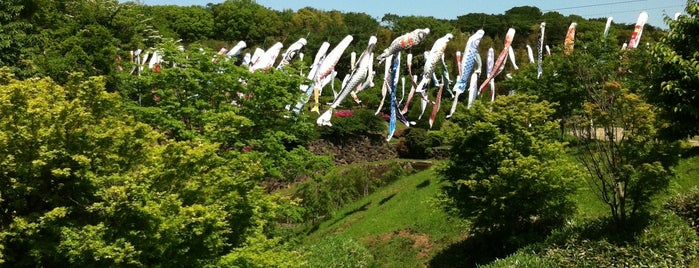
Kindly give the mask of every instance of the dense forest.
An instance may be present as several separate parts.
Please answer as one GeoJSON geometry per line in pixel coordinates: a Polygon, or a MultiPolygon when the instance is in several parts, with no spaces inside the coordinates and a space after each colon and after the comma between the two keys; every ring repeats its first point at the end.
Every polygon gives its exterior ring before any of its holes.
{"type": "MultiPolygon", "coordinates": [[[[666,19],[669,29],[613,23],[606,34],[607,18],[589,19],[528,6],[514,7],[501,14],[469,13],[450,20],[386,13],[379,21],[366,14],[304,8],[297,10],[270,10],[252,0],[231,0],[205,6],[148,6],[135,2],[71,0],[67,1],[11,0],[0,3],[0,267],[359,267],[584,266],[605,267],[690,266],[699,264],[697,146],[693,140],[699,133],[699,1],[689,0],[684,15],[666,19]],[[385,93],[393,80],[381,73],[384,64],[358,55],[365,50],[378,55],[414,30],[428,28],[430,32],[405,48],[396,69],[410,92],[411,73],[425,79],[426,117],[418,96],[404,114],[408,121],[393,134],[394,105],[403,104],[407,94],[395,79],[394,94],[385,93]],[[494,70],[492,93],[455,97],[451,87],[462,75],[460,54],[480,29],[485,33],[475,47],[484,68],[489,50],[511,52],[500,74],[494,70]],[[324,90],[315,102],[322,109],[317,114],[302,90],[323,83],[308,76],[317,64],[314,57],[326,41],[334,49],[344,39],[351,41],[335,60],[324,90]],[[393,211],[382,210],[363,231],[373,232],[384,221],[401,222],[407,214],[428,215],[395,231],[352,237],[351,230],[367,219],[344,220],[400,200],[409,212],[392,218],[393,211]],[[358,100],[336,98],[365,64],[371,68],[360,76],[365,90],[352,92],[358,100]],[[303,38],[303,48],[282,67],[277,56],[303,38]],[[276,52],[267,67],[252,68],[264,50],[276,52]],[[320,113],[332,109],[332,126],[317,125],[320,113]],[[509,28],[516,32],[510,46],[504,44],[509,28]],[[246,45],[234,54],[225,54],[242,40],[246,45]],[[625,47],[636,34],[641,38],[638,46],[625,47]],[[575,41],[566,40],[574,24],[575,41]],[[308,100],[300,111],[289,108],[308,100]],[[421,198],[420,189],[433,191],[421,198]]],[[[478,76],[479,85],[490,71],[478,76]]]]}

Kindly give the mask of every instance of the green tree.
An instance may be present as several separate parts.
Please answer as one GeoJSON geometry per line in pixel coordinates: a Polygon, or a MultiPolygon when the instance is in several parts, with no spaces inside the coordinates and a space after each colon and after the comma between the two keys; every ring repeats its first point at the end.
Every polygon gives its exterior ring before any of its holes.
{"type": "Polygon", "coordinates": [[[48,43],[44,49],[44,53],[35,55],[33,61],[39,74],[50,77],[61,84],[66,83],[71,72],[82,72],[88,76],[101,75],[109,75],[115,70],[117,65],[116,61],[118,40],[114,38],[106,27],[96,24],[90,24],[88,25],[81,25],[82,29],[75,32],[74,36],[63,38],[56,35],[57,40],[48,43]]]}
{"type": "Polygon", "coordinates": [[[279,208],[274,197],[266,193],[257,183],[264,172],[259,160],[244,154],[237,158],[221,157],[218,144],[199,141],[178,142],[165,137],[124,114],[119,96],[105,92],[103,78],[84,78],[74,75],[63,88],[49,79],[15,80],[4,70],[0,71],[0,170],[0,256],[0,262],[13,267],[36,266],[62,267],[129,266],[158,267],[199,267],[265,256],[286,256],[277,266],[299,266],[299,254],[280,247],[278,239],[268,239],[266,229],[270,227],[279,208]]]}
{"type": "Polygon", "coordinates": [[[181,38],[185,44],[213,37],[213,33],[214,23],[212,11],[201,6],[191,6],[187,7],[171,5],[166,6],[153,6],[148,9],[150,15],[154,21],[153,25],[158,27],[160,33],[171,32],[177,36],[165,36],[163,37],[181,38]]]}
{"type": "Polygon", "coordinates": [[[506,11],[505,10],[504,19],[508,26],[514,28],[516,31],[515,40],[513,40],[513,46],[522,47],[527,44],[527,42],[529,36],[538,32],[538,25],[541,23],[542,13],[539,8],[531,6],[521,6],[519,7],[514,7],[506,11]]]}
{"type": "Polygon", "coordinates": [[[643,48],[622,51],[618,49],[617,41],[611,38],[601,41],[598,36],[592,42],[579,41],[571,55],[564,55],[556,53],[546,58],[543,64],[543,74],[538,78],[537,66],[533,64],[526,65],[512,75],[512,79],[507,79],[498,84],[503,90],[534,95],[540,99],[558,104],[553,118],[561,120],[561,135],[567,135],[565,126],[570,118],[582,109],[584,101],[592,101],[603,85],[608,82],[621,82],[636,93],[643,91],[651,84],[651,78],[650,58],[647,49],[643,48]]]}
{"type": "Polygon", "coordinates": [[[23,57],[22,52],[22,48],[28,45],[26,42],[28,41],[28,31],[32,25],[24,21],[20,20],[20,15],[23,9],[22,1],[1,1],[0,6],[0,66],[16,66],[20,65],[20,61],[23,57]]]}
{"type": "Polygon", "coordinates": [[[536,102],[534,97],[522,94],[498,98],[489,108],[481,102],[476,102],[474,106],[465,113],[457,113],[444,127],[445,137],[452,146],[450,159],[437,171],[448,184],[444,188],[444,201],[448,208],[453,210],[463,217],[471,219],[474,227],[477,231],[503,232],[510,234],[550,228],[562,223],[573,211],[573,206],[567,196],[575,190],[571,181],[577,177],[575,167],[565,156],[563,143],[555,142],[556,124],[549,120],[554,108],[547,102],[536,102]]]}
{"type": "Polygon", "coordinates": [[[592,93],[591,100],[584,103],[582,112],[571,121],[575,135],[580,138],[581,152],[576,155],[591,175],[591,183],[599,196],[609,207],[613,219],[623,228],[630,216],[635,216],[647,211],[651,203],[651,198],[668,187],[671,172],[669,167],[677,163],[677,153],[672,151],[674,147],[657,139],[656,132],[656,121],[653,107],[645,102],[640,96],[623,87],[620,83],[608,82],[599,91],[592,93]]]}
{"type": "Polygon", "coordinates": [[[695,0],[687,1],[686,14],[681,16],[677,20],[665,19],[670,28],[666,36],[653,48],[654,74],[655,83],[647,92],[649,102],[661,108],[659,117],[669,123],[661,129],[662,136],[671,139],[682,139],[693,136],[699,135],[699,84],[699,73],[697,69],[699,61],[696,55],[698,51],[696,45],[699,40],[699,35],[695,34],[699,29],[699,3],[695,0]]]}
{"type": "Polygon", "coordinates": [[[214,34],[217,39],[222,40],[244,40],[251,43],[263,44],[268,36],[280,36],[282,29],[282,23],[277,13],[262,6],[251,0],[227,0],[225,2],[211,6],[214,24],[214,34]]]}

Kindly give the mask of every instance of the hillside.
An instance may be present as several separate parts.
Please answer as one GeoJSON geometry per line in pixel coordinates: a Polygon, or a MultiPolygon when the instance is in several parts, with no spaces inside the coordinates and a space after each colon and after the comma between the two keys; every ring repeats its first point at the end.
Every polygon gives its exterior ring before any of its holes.
{"type": "MultiPolygon", "coordinates": [[[[302,244],[315,255],[314,246],[323,245],[328,241],[334,241],[337,248],[330,250],[324,246],[326,257],[341,260],[347,256],[357,256],[346,252],[341,252],[344,248],[335,241],[355,241],[370,253],[374,264],[380,267],[466,267],[491,263],[494,267],[509,267],[522,265],[534,267],[550,265],[555,268],[555,262],[530,252],[525,249],[515,250],[490,249],[483,246],[489,243],[488,238],[478,237],[469,237],[469,225],[467,221],[450,217],[434,200],[440,192],[440,182],[433,168],[403,178],[371,194],[336,211],[324,221],[308,228],[302,236],[302,244]]],[[[577,214],[564,229],[569,230],[580,230],[581,223],[588,223],[597,226],[607,213],[606,208],[596,197],[583,179],[578,182],[578,191],[573,198],[578,208],[577,214]]],[[[683,159],[675,170],[676,174],[668,191],[657,199],[655,203],[660,207],[670,199],[699,186],[699,168],[699,156],[694,155],[683,159]]],[[[674,228],[682,234],[687,228],[686,222],[660,208],[657,212],[667,219],[662,224],[646,226],[646,236],[658,236],[673,240],[673,234],[662,234],[674,228]]],[[[630,252],[637,250],[654,251],[647,245],[637,245],[632,242],[621,249],[630,252]]],[[[695,248],[686,248],[677,250],[695,250],[699,242],[699,238],[695,232],[693,236],[685,237],[695,248]]],[[[526,249],[540,247],[553,247],[542,240],[541,244],[533,244],[526,249]]],[[[656,247],[663,247],[668,241],[663,241],[656,247]]],[[[667,255],[657,258],[668,261],[667,255]]],[[[685,241],[670,241],[679,245],[685,241]]],[[[571,245],[572,250],[583,246],[571,245]]],[[[599,251],[595,253],[604,256],[599,251]]],[[[567,231],[560,230],[559,234],[567,231]]]]}

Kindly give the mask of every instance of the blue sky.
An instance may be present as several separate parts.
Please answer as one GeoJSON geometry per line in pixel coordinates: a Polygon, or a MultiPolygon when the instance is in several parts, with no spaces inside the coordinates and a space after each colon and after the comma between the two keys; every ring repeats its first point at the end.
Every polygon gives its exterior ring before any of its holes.
{"type": "MultiPolygon", "coordinates": [[[[259,4],[277,10],[289,9],[296,10],[300,8],[309,6],[321,10],[337,10],[345,12],[362,12],[379,19],[386,13],[391,13],[403,16],[409,15],[430,16],[446,19],[454,19],[458,16],[471,13],[501,14],[510,8],[518,6],[535,6],[544,11],[556,11],[565,15],[576,14],[587,18],[614,17],[614,22],[634,24],[640,12],[646,10],[649,14],[649,24],[663,28],[667,28],[662,20],[666,14],[671,17],[677,12],[683,12],[687,0],[594,0],[590,1],[530,0],[394,0],[354,0],[350,1],[342,0],[255,0],[259,4]]],[[[224,0],[140,0],[139,2],[148,5],[205,5],[209,3],[220,3],[224,0]]]]}

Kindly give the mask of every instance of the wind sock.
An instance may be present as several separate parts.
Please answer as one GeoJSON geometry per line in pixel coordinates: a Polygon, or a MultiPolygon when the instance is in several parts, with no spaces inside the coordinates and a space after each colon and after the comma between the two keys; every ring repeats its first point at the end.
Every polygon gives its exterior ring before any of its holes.
{"type": "Polygon", "coordinates": [[[135,65],[132,70],[131,73],[132,75],[136,75],[136,74],[140,75],[141,57],[142,50],[141,49],[137,49],[137,50],[133,52],[134,58],[133,60],[135,65]]]}
{"type": "Polygon", "coordinates": [[[480,85],[479,91],[482,93],[484,89],[492,79],[496,76],[496,72],[503,64],[507,56],[513,39],[515,34],[515,29],[510,28],[507,33],[505,38],[503,50],[502,50],[489,73],[490,73],[490,76],[486,78],[486,80],[480,85]]]}
{"type": "Polygon", "coordinates": [[[549,56],[551,55],[551,51],[549,46],[547,45],[545,45],[545,48],[548,56],[549,56]]]}
{"type": "Polygon", "coordinates": [[[411,32],[398,37],[392,41],[392,42],[377,58],[379,63],[383,62],[385,58],[396,53],[396,52],[408,49],[418,44],[423,41],[427,34],[429,34],[430,30],[428,27],[424,29],[417,29],[411,32]]]}
{"type": "MultiPolygon", "coordinates": [[[[307,75],[307,80],[315,81],[315,77],[317,73],[318,68],[320,64],[326,56],[327,51],[331,45],[327,42],[323,42],[320,47],[316,55],[312,64],[311,65],[311,69],[307,75]]],[[[309,99],[314,89],[308,85],[301,85],[300,90],[305,93],[304,97],[298,101],[293,110],[296,114],[300,113],[301,109],[306,103],[309,99]]]]}
{"type": "Polygon", "coordinates": [[[251,66],[255,64],[265,53],[266,52],[262,49],[258,47],[259,48],[256,48],[250,59],[249,64],[251,66]]]}
{"type": "Polygon", "coordinates": [[[218,62],[220,59],[220,57],[225,55],[228,51],[228,49],[221,47],[217,54],[213,56],[211,61],[214,62],[218,62]]]}
{"type": "MultiPolygon", "coordinates": [[[[508,51],[509,57],[512,63],[514,70],[518,70],[519,68],[516,63],[514,51],[514,49],[509,49],[508,51]]],[[[500,69],[498,72],[502,71],[503,68],[504,70],[504,64],[505,66],[506,58],[504,63],[503,61],[503,65],[501,65],[500,69]]]]}
{"type": "Polygon", "coordinates": [[[251,54],[250,53],[246,53],[244,56],[241,64],[244,65],[250,65],[250,64],[252,60],[251,54]]]}
{"type": "Polygon", "coordinates": [[[414,95],[414,94],[417,87],[416,79],[417,81],[417,76],[412,74],[412,60],[413,56],[410,52],[407,56],[406,64],[408,69],[408,74],[411,79],[411,82],[412,86],[407,98],[406,103],[401,111],[401,115],[406,113],[414,95]]]}
{"type": "Polygon", "coordinates": [[[403,100],[405,95],[405,77],[401,77],[401,99],[397,102],[398,104],[402,103],[403,100]]]}
{"type": "Polygon", "coordinates": [[[530,45],[528,43],[526,46],[528,58],[530,62],[531,63],[535,63],[532,49],[530,45]]]}
{"type": "Polygon", "coordinates": [[[462,74],[462,67],[461,63],[462,59],[462,54],[460,51],[456,51],[455,57],[456,59],[457,68],[459,73],[457,76],[457,80],[459,80],[459,78],[462,74]]]}
{"type": "Polygon", "coordinates": [[[357,65],[349,76],[347,83],[345,84],[335,100],[331,104],[328,110],[321,115],[317,120],[317,124],[320,125],[332,126],[330,121],[333,113],[333,110],[337,108],[350,92],[361,85],[371,83],[366,79],[369,77],[370,67],[373,63],[371,55],[375,46],[377,41],[376,37],[371,36],[369,40],[368,45],[364,52],[360,55],[359,60],[357,65]]]}
{"type": "Polygon", "coordinates": [[[250,71],[253,72],[257,70],[267,70],[273,66],[278,56],[283,45],[281,42],[277,42],[260,56],[258,60],[250,67],[250,71]]]}
{"type": "Polygon", "coordinates": [[[435,75],[434,73],[438,63],[441,61],[442,64],[444,64],[444,57],[443,57],[447,44],[454,36],[450,33],[449,33],[435,41],[431,50],[430,51],[425,63],[423,70],[422,78],[416,89],[416,92],[422,94],[421,108],[421,112],[419,118],[421,118],[424,113],[424,110],[426,107],[428,96],[427,92],[424,88],[435,75]]]}
{"type": "Polygon", "coordinates": [[[442,77],[439,84],[439,89],[434,103],[432,112],[429,118],[430,129],[431,128],[436,116],[436,115],[440,108],[441,101],[443,89],[445,88],[445,82],[448,89],[450,83],[449,81],[447,67],[443,60],[442,62],[442,77]]]}
{"type": "Polygon", "coordinates": [[[570,25],[565,38],[564,45],[564,54],[567,55],[571,53],[573,51],[574,47],[574,41],[576,28],[577,24],[576,22],[572,22],[570,25]]]}
{"type": "Polygon", "coordinates": [[[385,77],[385,83],[389,85],[390,89],[390,106],[389,127],[389,131],[387,141],[390,141],[395,131],[396,127],[396,120],[399,120],[403,123],[408,127],[415,124],[415,122],[410,122],[401,114],[397,112],[398,104],[396,100],[396,91],[397,79],[399,75],[398,68],[400,64],[400,57],[401,51],[397,51],[394,55],[387,57],[386,63],[388,64],[392,58],[398,59],[393,63],[388,77],[385,77]]]}
{"type": "MultiPolygon", "coordinates": [[[[460,70],[460,75],[459,79],[455,83],[453,91],[455,92],[455,95],[450,112],[446,117],[448,118],[452,116],[456,109],[457,104],[459,95],[463,93],[466,89],[466,85],[471,75],[472,70],[475,62],[478,55],[478,50],[479,44],[484,34],[484,30],[479,30],[471,36],[468,40],[465,47],[462,60],[461,65],[463,69],[460,70]]],[[[480,73],[480,69],[476,72],[480,73]]]]}
{"type": "Polygon", "coordinates": [[[277,67],[277,69],[281,69],[282,68],[286,65],[290,64],[292,60],[296,57],[300,50],[307,44],[307,40],[304,38],[300,38],[300,39],[291,45],[289,47],[282,55],[282,58],[280,62],[277,67]]]}
{"type": "Polygon", "coordinates": [[[388,82],[390,73],[392,58],[393,60],[394,55],[389,55],[389,56],[385,58],[385,66],[383,83],[381,91],[382,95],[382,98],[380,102],[376,112],[375,111],[375,115],[378,115],[380,113],[384,103],[386,95],[388,93],[389,87],[388,82]]]}
{"type": "Polygon", "coordinates": [[[355,71],[354,70],[356,63],[356,52],[352,51],[354,52],[351,52],[350,56],[351,60],[351,65],[350,63],[351,69],[351,71],[355,71]]]}
{"type": "MultiPolygon", "coordinates": [[[[478,74],[477,73],[473,73],[471,77],[470,84],[468,92],[468,98],[467,107],[469,110],[472,106],[478,94],[477,85],[478,74]]],[[[492,79],[490,84],[494,86],[494,81],[493,83],[492,79]]]]}
{"type": "MultiPolygon", "coordinates": [[[[494,69],[494,50],[491,46],[488,51],[487,58],[487,78],[490,78],[492,73],[494,69]]],[[[491,79],[490,84],[489,82],[491,93],[491,102],[495,101],[494,100],[495,95],[494,80],[491,79]]]]}
{"type": "Polygon", "coordinates": [[[352,42],[353,38],[351,35],[347,35],[325,58],[320,64],[317,73],[315,77],[314,90],[314,99],[316,100],[314,106],[311,110],[319,113],[319,109],[318,96],[320,95],[322,88],[321,84],[325,78],[329,75],[333,73],[335,65],[336,65],[344,51],[349,45],[352,42]]]}
{"type": "Polygon", "coordinates": [[[450,33],[449,33],[435,41],[432,48],[429,53],[429,55],[426,59],[424,67],[421,81],[418,85],[416,92],[423,92],[424,87],[429,81],[433,76],[436,68],[439,62],[443,62],[444,58],[444,52],[448,43],[454,36],[450,33]]]}
{"type": "MultiPolygon", "coordinates": [[[[393,79],[393,85],[394,91],[397,86],[400,75],[400,69],[401,57],[401,53],[400,51],[395,54],[394,59],[396,63],[394,63],[394,65],[397,64],[398,66],[395,71],[392,71],[393,79]]],[[[396,101],[395,99],[392,101],[396,101]]]]}
{"type": "Polygon", "coordinates": [[[640,43],[640,39],[643,31],[643,28],[646,23],[648,19],[648,13],[644,11],[642,12],[641,12],[639,16],[630,40],[628,44],[628,48],[637,48],[638,44],[640,43]]]}
{"type": "Polygon", "coordinates": [[[605,39],[608,36],[609,30],[611,26],[612,20],[613,22],[613,17],[608,17],[605,27],[603,35],[605,39]]]}
{"type": "Polygon", "coordinates": [[[478,75],[480,75],[482,71],[481,72],[482,66],[482,60],[480,54],[476,53],[474,69],[473,68],[474,72],[478,73],[478,75]]]}
{"type": "Polygon", "coordinates": [[[237,57],[246,46],[247,46],[245,42],[244,41],[240,41],[226,53],[226,56],[231,57],[237,57]]]}
{"type": "MultiPolygon", "coordinates": [[[[330,46],[331,45],[327,42],[323,42],[316,55],[312,64],[311,69],[308,74],[307,77],[309,80],[313,81],[317,72],[318,68],[323,60],[327,55],[327,52],[330,46]]],[[[305,88],[302,87],[302,91],[305,91],[305,88]]]]}
{"type": "Polygon", "coordinates": [[[157,51],[154,51],[151,55],[148,65],[149,69],[153,69],[154,68],[156,64],[158,64],[162,61],[157,51]]]}
{"type": "MultiPolygon", "coordinates": [[[[362,102],[358,98],[357,94],[365,89],[365,88],[374,86],[373,80],[375,73],[373,69],[373,64],[369,64],[369,71],[367,75],[367,79],[366,79],[368,83],[364,83],[354,89],[350,94],[355,102],[358,104],[362,102]]],[[[371,61],[372,63],[374,60],[374,55],[373,51],[370,55],[371,61]]]]}
{"type": "MultiPolygon", "coordinates": [[[[327,77],[325,81],[324,79],[321,85],[320,90],[316,96],[315,97],[315,102],[318,103],[318,98],[320,94],[321,96],[322,90],[322,88],[329,83],[331,87],[331,89],[333,93],[333,99],[337,98],[338,94],[334,86],[335,83],[331,83],[333,82],[337,74],[338,73],[334,70],[333,70],[328,80],[328,78],[327,77]]],[[[348,78],[347,76],[344,78],[348,78]]],[[[345,82],[344,80],[343,83],[345,82]]]]}
{"type": "Polygon", "coordinates": [[[396,127],[397,109],[395,99],[395,82],[397,70],[399,66],[400,58],[400,50],[394,53],[396,59],[391,68],[390,77],[385,77],[391,80],[386,82],[391,86],[390,97],[390,107],[389,128],[387,141],[390,141],[395,131],[396,127]]]}
{"type": "Polygon", "coordinates": [[[543,73],[543,66],[542,68],[543,60],[543,56],[544,40],[546,23],[542,22],[540,25],[540,33],[538,50],[537,75],[537,79],[540,78],[543,73]]]}
{"type": "Polygon", "coordinates": [[[442,79],[442,81],[439,86],[439,88],[433,108],[432,112],[428,120],[428,122],[431,129],[432,127],[434,122],[437,114],[440,107],[441,100],[441,96],[443,91],[444,85],[444,79],[442,79]]]}

